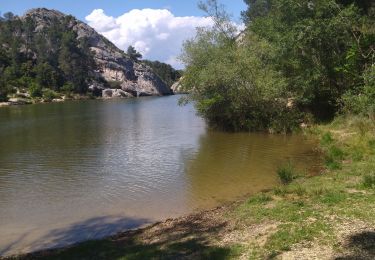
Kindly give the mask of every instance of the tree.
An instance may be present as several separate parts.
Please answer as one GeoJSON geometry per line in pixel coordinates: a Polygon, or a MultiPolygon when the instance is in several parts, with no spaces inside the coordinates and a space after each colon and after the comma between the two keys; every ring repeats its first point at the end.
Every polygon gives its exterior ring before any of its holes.
{"type": "Polygon", "coordinates": [[[142,58],[142,54],[136,51],[136,49],[132,46],[130,45],[127,50],[127,54],[132,60],[137,61],[137,60],[142,58]]]}
{"type": "Polygon", "coordinates": [[[65,79],[73,84],[76,92],[81,93],[86,93],[87,89],[86,79],[88,79],[88,75],[89,69],[85,60],[88,58],[82,50],[78,46],[78,42],[75,33],[71,31],[63,33],[61,43],[61,47],[58,59],[59,65],[59,69],[63,72],[65,79]]]}
{"type": "Polygon", "coordinates": [[[162,62],[156,61],[143,60],[142,62],[147,65],[151,67],[154,73],[156,73],[168,86],[172,86],[176,81],[178,81],[181,76],[181,71],[179,71],[175,69],[170,65],[162,62]]]}
{"type": "Polygon", "coordinates": [[[280,72],[286,77],[288,84],[288,91],[293,94],[296,104],[306,111],[307,110],[313,113],[316,119],[331,119],[340,108],[342,95],[348,91],[364,84],[362,75],[364,68],[371,64],[371,57],[375,51],[372,46],[374,41],[373,24],[373,19],[363,14],[368,13],[367,1],[344,0],[340,1],[326,0],[303,2],[296,0],[275,0],[271,1],[257,0],[248,0],[249,8],[244,15],[245,20],[248,24],[248,31],[257,34],[278,49],[272,63],[276,64],[280,72]],[[363,5],[356,4],[360,1],[363,5]]]}
{"type": "MultiPolygon", "coordinates": [[[[217,22],[213,28],[200,28],[195,38],[185,42],[181,58],[186,67],[182,81],[184,88],[190,92],[188,101],[194,101],[198,111],[207,121],[211,127],[232,131],[263,130],[272,129],[276,131],[286,132],[294,128],[299,122],[299,115],[295,110],[287,108],[287,97],[285,79],[279,74],[273,66],[268,66],[270,60],[277,49],[255,35],[247,35],[243,44],[237,44],[233,39],[233,29],[230,24],[225,13],[217,12],[217,22]]],[[[205,10],[216,10],[216,1],[208,1],[205,10]]]]}
{"type": "Polygon", "coordinates": [[[5,12],[3,16],[6,21],[11,21],[15,19],[15,15],[11,12],[5,12]]]}

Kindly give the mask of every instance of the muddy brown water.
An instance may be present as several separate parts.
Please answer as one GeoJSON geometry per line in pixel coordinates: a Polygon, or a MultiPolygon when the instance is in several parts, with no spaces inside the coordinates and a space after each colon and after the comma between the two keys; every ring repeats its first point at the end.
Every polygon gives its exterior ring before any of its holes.
{"type": "Polygon", "coordinates": [[[300,169],[311,170],[319,164],[314,150],[314,141],[299,135],[273,135],[250,133],[225,133],[208,130],[203,120],[199,118],[191,105],[181,107],[177,105],[178,96],[102,101],[98,100],[0,108],[0,256],[62,246],[84,240],[99,238],[125,229],[134,228],[154,221],[186,214],[203,209],[278,185],[276,168],[290,160],[300,169]]]}

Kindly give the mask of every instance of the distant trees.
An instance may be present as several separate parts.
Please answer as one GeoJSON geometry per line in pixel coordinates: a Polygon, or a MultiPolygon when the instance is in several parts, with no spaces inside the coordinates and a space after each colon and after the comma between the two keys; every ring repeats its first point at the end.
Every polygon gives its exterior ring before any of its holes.
{"type": "Polygon", "coordinates": [[[179,80],[182,75],[182,71],[174,69],[171,65],[162,62],[156,61],[143,60],[142,62],[147,65],[151,67],[154,72],[169,86],[172,86],[175,82],[179,80]]]}
{"type": "Polygon", "coordinates": [[[30,17],[21,19],[9,12],[4,14],[0,22],[0,100],[4,101],[8,93],[13,91],[16,88],[29,88],[33,96],[39,96],[42,88],[47,88],[58,91],[63,87],[77,93],[85,93],[87,90],[87,83],[90,77],[89,71],[94,69],[95,63],[86,39],[77,40],[77,34],[73,31],[66,30],[72,22],[72,17],[68,16],[61,20],[53,19],[50,25],[37,33],[35,33],[35,21],[30,17]]]}

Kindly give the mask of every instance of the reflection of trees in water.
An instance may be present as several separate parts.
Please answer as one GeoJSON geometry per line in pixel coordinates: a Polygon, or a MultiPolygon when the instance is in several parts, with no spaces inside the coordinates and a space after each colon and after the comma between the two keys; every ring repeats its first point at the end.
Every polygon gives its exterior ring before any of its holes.
{"type": "Polygon", "coordinates": [[[312,143],[305,140],[300,136],[294,136],[238,133],[234,134],[226,133],[209,132],[201,137],[199,150],[193,159],[189,161],[185,170],[190,187],[191,203],[201,200],[221,200],[232,199],[238,196],[259,191],[271,187],[277,183],[276,171],[277,167],[290,160],[298,166],[308,167],[315,162],[312,150],[312,143]]]}
{"type": "MultiPolygon", "coordinates": [[[[5,126],[7,131],[2,131],[1,136],[1,147],[6,149],[0,149],[0,158],[18,159],[24,155],[33,157],[37,160],[42,158],[44,163],[50,166],[65,160],[80,148],[84,151],[88,147],[95,141],[101,138],[102,131],[100,122],[102,114],[97,110],[94,102],[73,102],[62,104],[42,104],[24,107],[9,111],[5,126]]],[[[62,163],[58,166],[66,166],[66,164],[62,163]]]]}
{"type": "Polygon", "coordinates": [[[0,215],[6,219],[12,219],[12,215],[22,219],[32,218],[38,212],[52,204],[53,208],[47,213],[58,212],[56,202],[59,203],[65,197],[73,196],[75,190],[87,188],[87,184],[96,185],[90,178],[91,170],[86,171],[86,175],[82,177],[82,168],[89,167],[94,160],[99,165],[102,157],[100,148],[96,145],[104,137],[101,122],[103,115],[95,102],[88,101],[86,102],[73,102],[61,104],[41,104],[9,109],[5,114],[0,112],[0,118],[7,120],[5,126],[0,126],[0,138],[1,142],[0,157],[0,189],[1,205],[8,209],[0,215]],[[77,182],[81,178],[83,182],[77,182]]]}

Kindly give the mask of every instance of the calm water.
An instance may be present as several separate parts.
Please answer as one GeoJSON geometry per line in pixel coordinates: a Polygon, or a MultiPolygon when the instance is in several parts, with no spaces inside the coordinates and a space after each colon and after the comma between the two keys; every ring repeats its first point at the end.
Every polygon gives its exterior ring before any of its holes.
{"type": "Polygon", "coordinates": [[[259,134],[233,134],[208,131],[203,120],[196,116],[192,106],[178,107],[178,96],[147,98],[124,100],[92,101],[32,105],[20,107],[0,108],[0,255],[22,252],[67,244],[85,239],[101,237],[127,228],[133,228],[152,221],[184,214],[205,208],[271,187],[277,184],[275,168],[291,159],[301,168],[312,169],[316,164],[316,156],[313,152],[313,143],[300,136],[282,136],[259,134]]]}

